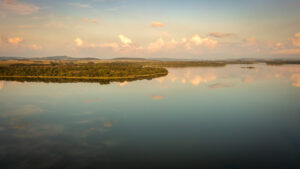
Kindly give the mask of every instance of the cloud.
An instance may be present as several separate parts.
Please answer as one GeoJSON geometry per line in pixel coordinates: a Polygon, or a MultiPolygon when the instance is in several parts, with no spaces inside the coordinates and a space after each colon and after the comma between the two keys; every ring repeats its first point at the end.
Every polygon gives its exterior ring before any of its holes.
{"type": "Polygon", "coordinates": [[[97,19],[81,19],[82,22],[95,23],[95,24],[99,22],[98,21],[97,19]]]}
{"type": "Polygon", "coordinates": [[[298,33],[296,33],[293,38],[290,38],[290,39],[292,42],[294,46],[299,47],[300,47],[300,32],[298,33]]]}
{"type": "Polygon", "coordinates": [[[272,50],[271,54],[276,55],[296,55],[300,54],[300,48],[295,48],[297,49],[284,49],[273,51],[272,50]]]}
{"type": "MultiPolygon", "coordinates": [[[[218,41],[207,38],[203,38],[196,34],[195,36],[194,34],[194,36],[190,38],[189,42],[187,42],[186,46],[188,49],[192,48],[192,45],[201,46],[203,46],[207,47],[212,48],[216,47],[218,45],[218,41]]],[[[185,42],[185,39],[184,40],[185,42]]]]}
{"type": "Polygon", "coordinates": [[[202,49],[207,48],[214,48],[218,45],[218,41],[210,39],[211,38],[203,38],[198,35],[194,35],[190,39],[184,38],[182,38],[181,41],[176,41],[175,39],[165,40],[163,38],[159,38],[159,39],[149,44],[147,48],[151,54],[151,52],[156,52],[160,50],[165,50],[174,49],[183,51],[187,49],[190,52],[198,53],[201,51],[203,51],[198,47],[202,47],[202,49]]]}
{"type": "Polygon", "coordinates": [[[296,87],[300,87],[300,74],[294,74],[291,76],[292,86],[296,87]]]}
{"type": "Polygon", "coordinates": [[[165,41],[161,38],[157,40],[158,41],[153,42],[148,45],[148,49],[153,50],[151,51],[156,51],[160,49],[165,45],[165,41]]]}
{"type": "Polygon", "coordinates": [[[244,46],[252,46],[257,44],[257,40],[256,39],[252,37],[247,37],[249,38],[245,38],[244,41],[244,46]]]}
{"type": "Polygon", "coordinates": [[[164,96],[160,95],[158,96],[152,96],[152,99],[155,100],[159,100],[164,99],[164,96]]]}
{"type": "Polygon", "coordinates": [[[77,38],[75,42],[77,45],[78,47],[87,48],[110,48],[117,52],[118,51],[120,50],[120,45],[117,43],[98,43],[100,44],[96,43],[85,43],[83,44],[83,41],[81,39],[77,38]],[[78,46],[79,43],[80,46],[78,46]],[[82,43],[80,43],[81,41],[82,43]]]}
{"type": "Polygon", "coordinates": [[[118,36],[121,42],[126,46],[130,45],[132,42],[133,41],[129,38],[123,35],[120,35],[118,36]]]}
{"type": "Polygon", "coordinates": [[[39,50],[43,48],[39,45],[35,44],[30,44],[32,45],[28,45],[28,49],[29,48],[33,50],[39,50]]]}
{"type": "Polygon", "coordinates": [[[67,5],[79,8],[92,8],[89,4],[75,3],[67,3],[67,5]]]}
{"type": "Polygon", "coordinates": [[[83,45],[83,41],[79,38],[76,38],[74,41],[76,45],[80,47],[81,46],[83,45]]]}
{"type": "Polygon", "coordinates": [[[164,27],[166,25],[164,23],[160,22],[153,22],[149,25],[151,25],[151,27],[164,27]]]}
{"type": "Polygon", "coordinates": [[[8,38],[8,41],[10,44],[17,45],[21,42],[23,41],[23,39],[18,37],[14,37],[12,38],[8,38]]]}
{"type": "Polygon", "coordinates": [[[215,32],[211,32],[207,35],[218,38],[230,37],[234,35],[235,34],[227,33],[223,33],[215,32]]]}
{"type": "Polygon", "coordinates": [[[17,0],[1,0],[0,7],[3,8],[7,9],[21,15],[29,15],[37,12],[38,10],[39,12],[40,7],[36,6],[37,5],[21,2],[20,2],[17,0]]]}
{"type": "Polygon", "coordinates": [[[195,54],[199,55],[205,52],[210,53],[214,52],[214,48],[218,46],[218,41],[211,39],[207,37],[203,38],[198,35],[195,35],[188,39],[186,38],[181,38],[181,40],[176,40],[173,38],[163,38],[161,37],[155,41],[151,42],[145,46],[138,44],[134,43],[130,38],[124,35],[120,34],[118,36],[119,42],[98,43],[84,42],[79,38],[75,39],[74,41],[79,48],[80,46],[83,51],[85,47],[86,48],[95,48],[95,50],[105,50],[105,48],[110,48],[114,51],[106,50],[110,55],[115,57],[116,53],[111,52],[118,52],[117,55],[121,54],[124,56],[144,56],[142,57],[149,56],[155,54],[161,53],[165,54],[166,53],[172,53],[176,54],[181,53],[183,54],[188,53],[195,54]]]}

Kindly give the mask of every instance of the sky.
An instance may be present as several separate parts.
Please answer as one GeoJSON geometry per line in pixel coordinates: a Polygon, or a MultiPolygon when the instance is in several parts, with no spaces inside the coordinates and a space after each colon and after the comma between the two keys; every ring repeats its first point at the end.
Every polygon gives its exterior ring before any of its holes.
{"type": "Polygon", "coordinates": [[[250,58],[293,58],[300,59],[300,0],[294,0],[171,0],[48,0],[0,0],[0,56],[42,57],[49,56],[93,57],[104,59],[119,57],[168,58],[214,60],[219,59],[250,58]]]}

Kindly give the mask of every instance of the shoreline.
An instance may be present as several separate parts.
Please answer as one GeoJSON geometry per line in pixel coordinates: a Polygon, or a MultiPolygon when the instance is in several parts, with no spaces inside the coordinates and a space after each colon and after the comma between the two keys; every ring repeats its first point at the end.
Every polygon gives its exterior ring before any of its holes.
{"type": "Polygon", "coordinates": [[[97,80],[112,80],[133,79],[147,77],[156,77],[161,76],[168,75],[168,73],[159,73],[155,74],[139,75],[126,76],[122,77],[85,77],[87,76],[82,77],[76,76],[72,77],[68,76],[1,76],[0,74],[0,78],[26,78],[43,79],[79,79],[86,80],[90,79],[97,80]]]}

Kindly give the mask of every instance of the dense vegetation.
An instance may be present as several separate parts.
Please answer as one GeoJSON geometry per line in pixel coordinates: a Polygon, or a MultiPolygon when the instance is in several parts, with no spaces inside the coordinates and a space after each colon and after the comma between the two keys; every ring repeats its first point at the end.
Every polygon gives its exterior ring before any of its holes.
{"type": "Polygon", "coordinates": [[[300,61],[266,61],[266,64],[269,65],[277,65],[292,64],[300,64],[300,61]]]}
{"type": "Polygon", "coordinates": [[[59,63],[53,62],[50,64],[13,64],[8,66],[4,66],[0,67],[0,77],[27,77],[60,78],[81,78],[108,79],[119,79],[126,78],[149,77],[153,77],[160,76],[168,74],[168,72],[165,68],[153,67],[147,67],[141,64],[135,63],[127,63],[123,62],[117,63],[101,63],[75,64],[71,62],[67,63],[59,63]]]}

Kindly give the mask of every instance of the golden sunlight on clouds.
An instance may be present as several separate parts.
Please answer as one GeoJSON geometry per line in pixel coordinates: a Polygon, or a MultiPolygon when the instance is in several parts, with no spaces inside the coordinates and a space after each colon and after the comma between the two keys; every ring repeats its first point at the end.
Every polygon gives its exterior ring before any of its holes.
{"type": "Polygon", "coordinates": [[[21,15],[27,15],[32,14],[38,11],[39,11],[40,8],[37,6],[33,4],[26,3],[17,1],[18,0],[2,0],[0,3],[0,8],[8,9],[9,10],[21,15]]]}
{"type": "Polygon", "coordinates": [[[198,35],[195,35],[188,39],[184,37],[179,41],[175,40],[175,38],[165,38],[165,39],[161,37],[155,41],[151,42],[147,45],[142,45],[135,43],[128,37],[124,35],[120,34],[118,37],[121,42],[97,43],[83,42],[81,38],[76,38],[74,41],[77,47],[84,48],[97,48],[99,49],[110,48],[114,50],[110,52],[118,52],[118,54],[127,55],[125,56],[134,55],[145,55],[154,54],[160,52],[168,52],[173,51],[170,49],[175,49],[179,52],[186,52],[196,54],[202,54],[203,51],[208,52],[213,52],[213,49],[218,46],[218,41],[211,39],[207,37],[203,38],[198,35]]]}
{"type": "Polygon", "coordinates": [[[297,49],[283,49],[271,52],[271,54],[280,55],[295,55],[300,54],[300,48],[295,48],[297,49]]]}
{"type": "Polygon", "coordinates": [[[33,50],[41,50],[43,48],[41,46],[36,44],[31,44],[33,45],[29,45],[27,46],[33,50]]]}
{"type": "Polygon", "coordinates": [[[98,21],[97,19],[81,19],[82,22],[95,23],[95,24],[99,22],[98,21]]]}
{"type": "Polygon", "coordinates": [[[164,27],[166,25],[164,23],[160,22],[152,22],[151,25],[151,27],[164,27]]]}
{"type": "Polygon", "coordinates": [[[296,87],[300,87],[300,74],[293,74],[291,77],[292,82],[292,86],[296,87]]]}
{"type": "Polygon", "coordinates": [[[244,39],[244,44],[242,45],[247,46],[252,46],[257,44],[257,40],[256,39],[252,37],[249,37],[244,39]]]}
{"type": "Polygon", "coordinates": [[[123,44],[127,46],[131,44],[132,42],[133,41],[129,38],[123,35],[120,35],[118,36],[120,40],[123,44]]]}
{"type": "Polygon", "coordinates": [[[152,96],[152,99],[155,100],[159,100],[164,99],[164,96],[160,95],[161,96],[152,96]]]}
{"type": "Polygon", "coordinates": [[[162,48],[163,46],[164,48],[165,43],[163,39],[161,38],[157,40],[158,41],[153,42],[148,45],[148,49],[152,51],[153,52],[154,52],[162,48]]]}
{"type": "MultiPolygon", "coordinates": [[[[207,38],[203,38],[198,35],[194,35],[190,40],[190,42],[191,42],[197,46],[203,46],[213,48],[217,46],[218,44],[218,42],[214,40],[207,38]]],[[[191,45],[190,44],[189,42],[187,45],[189,49],[191,45]]]]}
{"type": "Polygon", "coordinates": [[[293,45],[297,47],[300,47],[300,32],[298,33],[296,33],[293,38],[289,39],[292,40],[293,45]]]}
{"type": "Polygon", "coordinates": [[[10,44],[17,45],[21,42],[23,41],[23,39],[18,37],[13,37],[15,38],[8,38],[8,41],[10,44]]]}
{"type": "Polygon", "coordinates": [[[74,41],[76,45],[80,47],[81,46],[83,45],[83,41],[79,38],[76,38],[74,41]]]}

